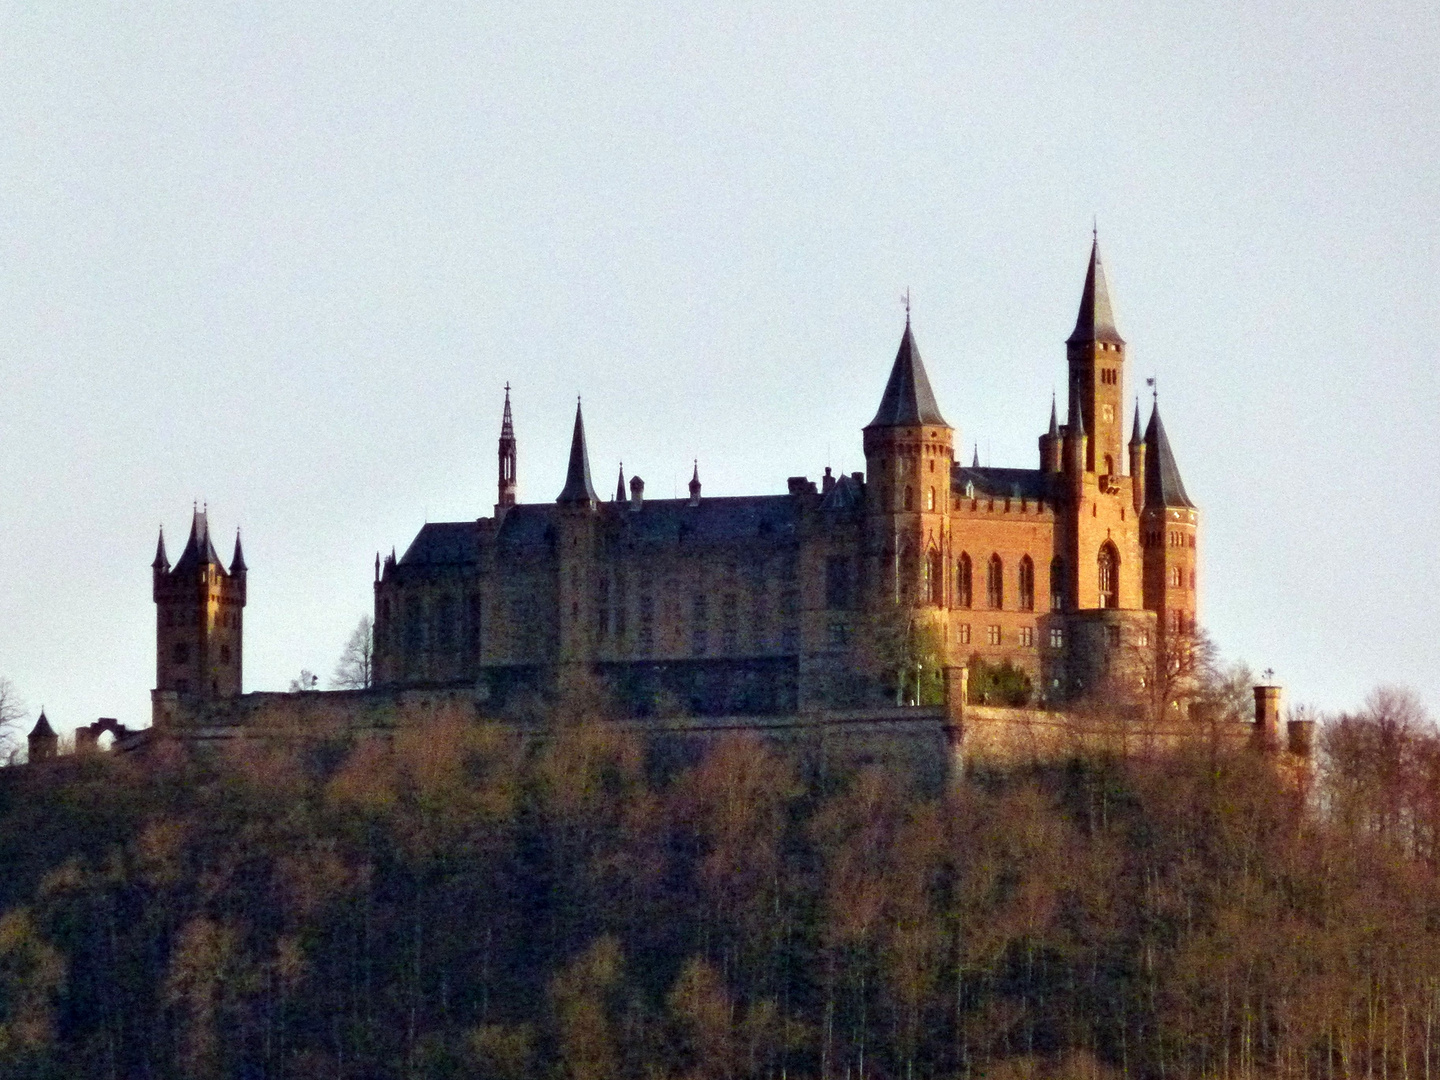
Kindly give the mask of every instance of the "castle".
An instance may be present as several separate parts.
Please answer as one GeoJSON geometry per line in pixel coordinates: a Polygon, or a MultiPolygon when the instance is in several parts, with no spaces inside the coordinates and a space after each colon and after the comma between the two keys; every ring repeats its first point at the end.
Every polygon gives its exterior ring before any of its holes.
{"type": "MultiPolygon", "coordinates": [[[[862,430],[865,473],[790,478],[786,494],[705,498],[696,467],[685,499],[647,499],[642,479],[619,477],[613,499],[602,499],[593,484],[581,410],[577,403],[567,474],[553,503],[521,504],[516,499],[518,447],[507,388],[498,450],[498,498],[491,515],[468,521],[425,524],[402,556],[375,560],[372,698],[452,692],[495,714],[552,683],[558,672],[584,670],[603,680],[624,714],[759,717],[924,704],[925,687],[941,675],[1006,661],[1029,677],[1035,703],[1052,706],[1118,687],[1143,691],[1167,645],[1193,632],[1198,608],[1198,511],[1186,493],[1155,402],[1142,437],[1138,400],[1125,438],[1126,343],[1118,333],[1097,241],[1092,246],[1076,322],[1067,342],[1067,423],[1059,424],[1054,402],[1035,468],[988,468],[955,460],[956,433],[936,401],[906,312],[906,324],[874,417],[862,430]]],[[[205,513],[197,510],[185,551],[172,569],[161,540],[153,566],[157,625],[156,727],[181,724],[187,716],[243,711],[240,692],[246,567],[238,539],[228,569],[214,550],[205,513]]]]}

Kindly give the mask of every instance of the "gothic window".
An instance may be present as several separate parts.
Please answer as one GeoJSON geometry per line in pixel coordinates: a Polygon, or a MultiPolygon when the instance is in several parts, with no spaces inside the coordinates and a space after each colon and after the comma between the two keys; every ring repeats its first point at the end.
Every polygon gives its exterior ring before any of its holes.
{"type": "Polygon", "coordinates": [[[1019,601],[1021,610],[1034,611],[1034,563],[1027,554],[1022,559],[1019,570],[1019,601]]]}
{"type": "Polygon", "coordinates": [[[932,512],[935,508],[935,489],[932,487],[928,489],[926,503],[926,509],[932,512]]]}
{"type": "Polygon", "coordinates": [[[936,549],[932,548],[928,553],[926,578],[927,592],[927,602],[934,605],[939,605],[943,603],[943,563],[941,553],[936,549]]]}
{"type": "Polygon", "coordinates": [[[987,603],[990,608],[997,610],[1003,608],[1004,593],[1003,580],[1003,564],[998,554],[992,554],[988,564],[987,573],[987,603]]]}
{"type": "Polygon", "coordinates": [[[1064,602],[1064,563],[1058,556],[1052,559],[1050,570],[1050,607],[1053,612],[1063,610],[1064,602]]]}
{"type": "Polygon", "coordinates": [[[1119,608],[1119,556],[1114,544],[1107,541],[1101,548],[1098,558],[1098,578],[1101,606],[1107,608],[1119,608]]]}
{"type": "Polygon", "coordinates": [[[966,553],[962,553],[957,563],[957,583],[956,602],[958,607],[967,609],[971,608],[973,599],[972,576],[972,565],[970,557],[966,553]]]}
{"type": "Polygon", "coordinates": [[[1173,567],[1170,572],[1170,587],[1179,588],[1183,586],[1183,570],[1179,567],[1173,567]]]}

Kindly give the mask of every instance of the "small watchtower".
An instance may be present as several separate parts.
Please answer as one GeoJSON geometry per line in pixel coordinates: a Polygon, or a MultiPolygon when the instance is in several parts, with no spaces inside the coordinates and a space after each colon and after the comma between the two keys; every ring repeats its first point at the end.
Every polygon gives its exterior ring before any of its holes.
{"type": "Polygon", "coordinates": [[[157,610],[157,690],[195,699],[207,700],[240,695],[242,684],[242,637],[247,571],[238,531],[231,565],[227,571],[212,544],[206,510],[195,509],[188,543],[173,570],[168,562],[162,529],[153,566],[153,597],[157,610]]]}

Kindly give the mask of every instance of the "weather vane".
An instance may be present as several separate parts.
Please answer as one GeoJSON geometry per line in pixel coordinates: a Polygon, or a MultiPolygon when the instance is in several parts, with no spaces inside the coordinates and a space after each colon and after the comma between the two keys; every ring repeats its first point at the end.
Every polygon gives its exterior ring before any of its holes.
{"type": "Polygon", "coordinates": [[[1158,389],[1156,377],[1151,376],[1146,379],[1146,385],[1152,389],[1152,397],[1158,404],[1158,389]]]}

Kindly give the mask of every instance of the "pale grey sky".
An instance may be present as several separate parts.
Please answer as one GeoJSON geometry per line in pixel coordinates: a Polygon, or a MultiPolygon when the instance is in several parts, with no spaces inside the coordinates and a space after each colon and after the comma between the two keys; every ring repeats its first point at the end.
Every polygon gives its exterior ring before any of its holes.
{"type": "Polygon", "coordinates": [[[1440,5],[1421,3],[703,5],[507,3],[24,4],[0,2],[0,671],[63,732],[103,714],[147,724],[154,666],[149,564],[162,520],[174,559],[185,539],[192,500],[208,500],[225,557],[238,523],[251,569],[245,688],[282,689],[303,666],[327,676],[354,623],[369,609],[374,552],[405,547],[422,522],[488,515],[495,498],[495,447],[504,381],[513,383],[522,500],[551,500],[560,489],[575,394],[583,394],[596,482],[609,492],[618,460],[666,496],[698,457],[707,494],[782,492],[787,475],[863,467],[859,430],[875,409],[902,326],[901,291],[912,290],[917,338],[944,413],[987,463],[1033,467],[1082,284],[1092,215],[1096,215],[1121,329],[1130,343],[1132,398],[1153,373],[1187,489],[1203,509],[1203,618],[1227,655],[1275,670],[1295,701],[1348,708],[1378,682],[1409,684],[1440,714],[1440,648],[1434,621],[1440,313],[1440,5]]]}

